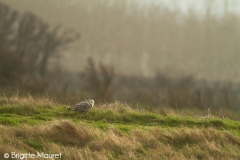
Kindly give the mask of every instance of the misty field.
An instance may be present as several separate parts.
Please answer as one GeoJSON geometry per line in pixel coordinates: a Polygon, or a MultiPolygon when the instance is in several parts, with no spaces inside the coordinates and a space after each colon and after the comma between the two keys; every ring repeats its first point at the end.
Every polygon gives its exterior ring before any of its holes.
{"type": "Polygon", "coordinates": [[[240,159],[240,74],[239,70],[240,54],[240,14],[237,0],[201,1],[188,0],[176,1],[151,0],[145,1],[124,1],[100,0],[96,1],[82,0],[57,1],[26,0],[22,1],[10,0],[0,0],[0,160],[4,158],[11,159],[59,159],[72,160],[86,159],[90,160],[119,159],[150,159],[240,159]],[[95,103],[94,107],[87,114],[81,114],[68,110],[69,105],[73,105],[88,98],[94,99],[95,103]]]}
{"type": "Polygon", "coordinates": [[[4,153],[9,153],[13,152],[21,154],[30,153],[37,154],[38,152],[48,154],[57,154],[61,153],[61,159],[71,160],[76,159],[160,159],[236,159],[240,157],[240,122],[225,118],[220,118],[212,115],[200,116],[183,116],[169,109],[150,111],[140,106],[132,107],[124,103],[117,101],[105,104],[96,104],[92,110],[86,114],[82,115],[67,110],[67,105],[59,104],[46,97],[38,97],[34,98],[31,96],[20,97],[16,95],[11,97],[0,96],[0,156],[3,157],[4,153]]]}

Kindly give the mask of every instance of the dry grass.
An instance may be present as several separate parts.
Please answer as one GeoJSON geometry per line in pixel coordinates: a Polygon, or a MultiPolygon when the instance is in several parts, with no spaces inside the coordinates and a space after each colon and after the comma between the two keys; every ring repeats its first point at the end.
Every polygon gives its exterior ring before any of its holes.
{"type": "Polygon", "coordinates": [[[16,152],[23,153],[27,152],[36,153],[42,151],[48,153],[61,153],[67,159],[149,159],[229,159],[234,159],[239,158],[240,146],[240,137],[235,135],[228,131],[220,131],[214,128],[194,128],[182,127],[169,129],[165,129],[157,126],[141,129],[141,127],[133,129],[127,133],[124,133],[113,126],[105,131],[95,127],[91,127],[85,123],[77,124],[69,120],[56,120],[44,125],[38,125],[31,127],[26,125],[17,128],[13,127],[1,126],[0,155],[14,151],[16,152]]]}
{"type": "Polygon", "coordinates": [[[121,102],[117,101],[111,104],[98,105],[91,111],[85,115],[81,116],[75,113],[64,113],[64,106],[59,105],[46,98],[21,97],[17,96],[8,98],[2,96],[0,99],[0,117],[2,120],[8,116],[21,118],[37,118],[41,117],[41,122],[30,125],[26,122],[22,122],[11,126],[1,122],[0,127],[0,156],[7,152],[28,153],[35,153],[39,152],[52,153],[62,153],[62,159],[69,160],[90,159],[94,160],[117,159],[236,159],[240,157],[240,140],[239,131],[240,125],[237,121],[214,119],[214,118],[203,120],[181,116],[171,110],[164,110],[164,113],[151,113],[140,107],[135,109],[121,102]],[[16,108],[23,106],[30,111],[25,115],[16,108]],[[31,108],[37,107],[41,108],[32,113],[31,108]],[[6,110],[14,106],[14,110],[6,110]],[[5,112],[12,111],[8,113],[2,113],[3,110],[5,112]]]}
{"type": "Polygon", "coordinates": [[[57,103],[54,102],[49,98],[45,96],[38,96],[34,97],[29,94],[26,96],[19,96],[17,92],[16,94],[14,94],[10,97],[5,96],[0,94],[0,105],[10,105],[15,104],[19,105],[34,106],[42,106],[51,108],[54,107],[58,106],[57,103]]]}

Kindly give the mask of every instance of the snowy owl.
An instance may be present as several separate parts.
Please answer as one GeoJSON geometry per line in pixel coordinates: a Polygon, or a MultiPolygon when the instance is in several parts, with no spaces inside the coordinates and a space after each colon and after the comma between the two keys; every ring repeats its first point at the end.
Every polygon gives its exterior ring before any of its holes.
{"type": "Polygon", "coordinates": [[[94,104],[94,100],[90,99],[87,100],[83,102],[78,103],[77,105],[70,107],[68,107],[69,110],[76,111],[80,113],[86,113],[92,108],[94,104]]]}

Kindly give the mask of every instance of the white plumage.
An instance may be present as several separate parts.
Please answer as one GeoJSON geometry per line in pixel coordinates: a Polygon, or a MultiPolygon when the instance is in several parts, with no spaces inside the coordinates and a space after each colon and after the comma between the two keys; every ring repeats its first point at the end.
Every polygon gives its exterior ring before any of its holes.
{"type": "Polygon", "coordinates": [[[69,110],[76,111],[83,114],[83,113],[87,113],[93,106],[94,104],[94,100],[90,99],[87,100],[83,102],[81,102],[74,106],[68,108],[69,110]]]}

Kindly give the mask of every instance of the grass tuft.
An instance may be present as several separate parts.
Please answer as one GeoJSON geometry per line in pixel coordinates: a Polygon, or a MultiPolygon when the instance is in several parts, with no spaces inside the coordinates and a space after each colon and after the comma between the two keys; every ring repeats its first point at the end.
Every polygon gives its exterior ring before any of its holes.
{"type": "Polygon", "coordinates": [[[195,117],[182,116],[178,114],[165,114],[136,108],[134,109],[127,105],[118,101],[101,106],[96,105],[91,111],[83,115],[73,112],[68,111],[65,105],[60,105],[55,103],[48,99],[28,97],[14,97],[8,98],[4,96],[0,98],[0,156],[7,152],[11,152],[24,153],[28,152],[35,153],[42,151],[49,153],[61,153],[64,159],[147,159],[216,159],[238,159],[240,151],[240,122],[229,119],[223,119],[216,117],[211,117],[206,119],[202,119],[195,117]]]}

